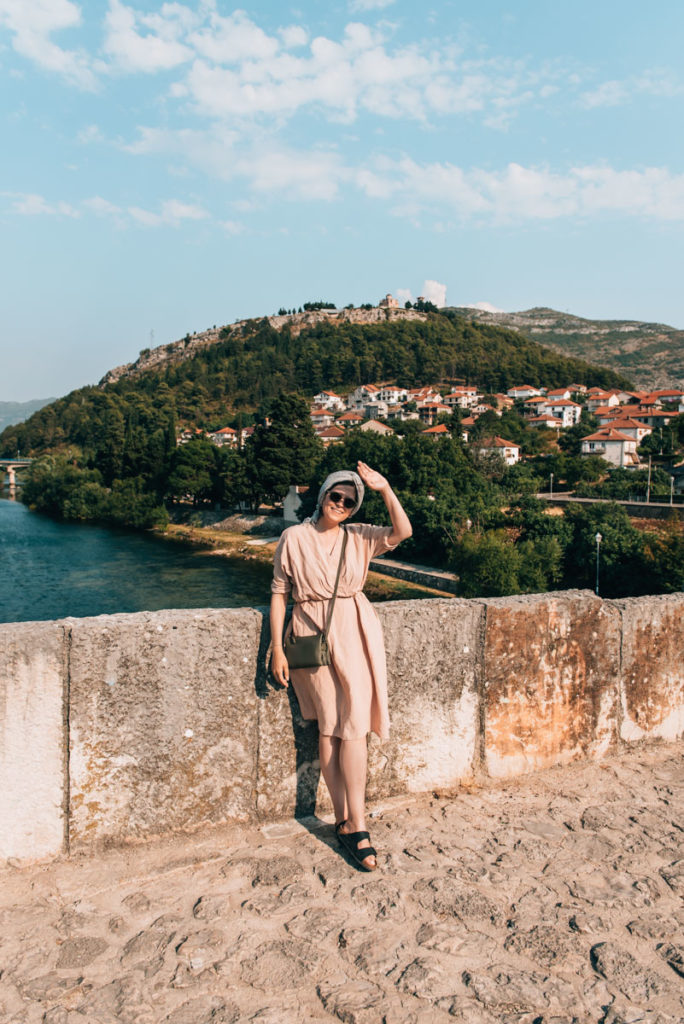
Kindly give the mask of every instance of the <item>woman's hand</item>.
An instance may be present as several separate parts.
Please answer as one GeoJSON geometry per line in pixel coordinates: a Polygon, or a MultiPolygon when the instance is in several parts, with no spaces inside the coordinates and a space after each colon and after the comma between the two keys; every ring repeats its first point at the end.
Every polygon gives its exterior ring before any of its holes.
{"type": "Polygon", "coordinates": [[[286,687],[289,681],[289,666],[285,655],[283,649],[279,647],[272,650],[271,659],[271,671],[274,678],[279,686],[286,687]]]}
{"type": "Polygon", "coordinates": [[[383,475],[369,467],[366,463],[359,461],[357,464],[357,471],[366,487],[374,491],[386,491],[391,488],[387,480],[383,475]]]}

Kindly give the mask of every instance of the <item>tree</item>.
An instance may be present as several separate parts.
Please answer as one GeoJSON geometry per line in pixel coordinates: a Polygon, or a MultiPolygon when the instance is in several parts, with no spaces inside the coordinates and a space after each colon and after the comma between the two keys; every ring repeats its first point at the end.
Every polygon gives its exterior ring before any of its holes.
{"type": "Polygon", "coordinates": [[[182,498],[186,495],[190,495],[195,505],[215,497],[217,486],[217,449],[207,440],[203,438],[191,441],[176,448],[172,461],[171,471],[167,480],[166,491],[167,495],[173,498],[182,498]]]}
{"type": "Polygon", "coordinates": [[[281,395],[271,404],[270,421],[259,424],[245,446],[245,475],[251,504],[254,509],[263,501],[278,502],[283,500],[290,485],[308,481],[323,452],[323,447],[312,426],[308,403],[300,395],[281,395]]]}

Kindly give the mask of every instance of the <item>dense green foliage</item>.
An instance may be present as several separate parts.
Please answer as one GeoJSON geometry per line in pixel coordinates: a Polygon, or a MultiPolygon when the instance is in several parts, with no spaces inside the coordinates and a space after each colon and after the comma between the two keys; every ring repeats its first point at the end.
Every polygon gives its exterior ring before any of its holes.
{"type": "MultiPolygon", "coordinates": [[[[595,531],[605,535],[601,552],[601,593],[610,596],[681,589],[684,583],[684,540],[676,528],[650,536],[636,531],[618,505],[574,508],[561,517],[547,515],[534,496],[554,474],[555,488],[583,488],[613,498],[643,484],[640,474],[614,472],[606,479],[607,465],[597,458],[578,457],[579,439],[593,427],[589,419],[565,434],[561,452],[554,447],[552,432],[532,429],[517,409],[481,415],[471,433],[473,440],[496,433],[520,444],[527,461],[509,468],[495,455],[482,455],[460,441],[460,410],[447,418],[455,437],[436,440],[421,435],[422,424],[398,425],[403,435],[385,437],[353,430],[342,443],[324,450],[312,427],[305,395],[324,388],[342,391],[366,380],[397,379],[408,386],[466,377],[493,393],[523,382],[559,385],[571,380],[605,387],[624,382],[613,373],[560,357],[513,332],[475,326],[462,318],[431,313],[426,321],[396,321],[367,325],[322,323],[293,337],[289,330],[274,331],[265,319],[239,331],[225,330],[220,341],[189,359],[99,388],[83,388],[55,402],[0,435],[0,454],[35,457],[22,494],[32,507],[69,520],[98,520],[144,528],[165,524],[168,505],[176,501],[250,506],[281,500],[291,482],[310,483],[308,511],[323,477],[334,469],[354,467],[360,458],[386,474],[406,505],[415,535],[402,548],[402,557],[456,571],[465,597],[595,585],[595,531]],[[176,424],[212,430],[230,423],[238,428],[254,420],[257,428],[241,450],[217,447],[201,436],[177,447],[176,424]]],[[[363,517],[380,523],[387,515],[378,494],[369,494],[363,517]]],[[[653,469],[652,497],[660,496],[664,483],[662,471],[653,469]]]]}

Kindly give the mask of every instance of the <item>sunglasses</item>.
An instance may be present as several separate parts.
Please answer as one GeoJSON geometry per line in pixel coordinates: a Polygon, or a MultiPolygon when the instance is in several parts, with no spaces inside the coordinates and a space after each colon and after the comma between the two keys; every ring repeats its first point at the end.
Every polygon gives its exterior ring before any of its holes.
{"type": "Polygon", "coordinates": [[[328,493],[327,498],[329,500],[334,504],[338,504],[342,501],[344,508],[349,510],[354,508],[356,504],[356,500],[344,495],[334,490],[328,493]]]}

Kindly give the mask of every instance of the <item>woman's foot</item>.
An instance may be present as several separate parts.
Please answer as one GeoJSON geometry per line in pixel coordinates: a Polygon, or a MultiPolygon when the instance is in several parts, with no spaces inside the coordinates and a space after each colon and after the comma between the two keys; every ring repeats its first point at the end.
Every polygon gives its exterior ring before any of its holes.
{"type": "Polygon", "coordinates": [[[347,820],[336,825],[336,833],[342,846],[365,871],[374,871],[377,867],[377,855],[375,849],[371,846],[369,833],[364,830],[355,830],[353,824],[347,820]]]}

